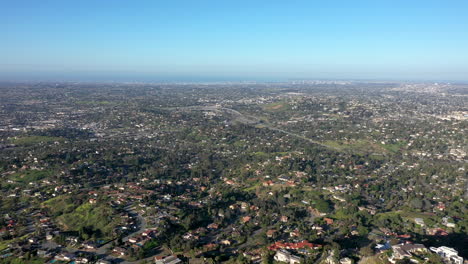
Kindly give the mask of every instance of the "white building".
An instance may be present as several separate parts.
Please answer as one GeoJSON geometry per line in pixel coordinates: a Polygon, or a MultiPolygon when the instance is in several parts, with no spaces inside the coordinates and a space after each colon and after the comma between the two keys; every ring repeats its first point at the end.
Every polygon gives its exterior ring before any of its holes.
{"type": "Polygon", "coordinates": [[[178,258],[175,256],[171,256],[173,255],[165,257],[156,257],[155,259],[155,263],[158,264],[173,264],[182,263],[182,261],[178,258]]]}
{"type": "Polygon", "coordinates": [[[353,264],[352,260],[351,259],[346,257],[347,258],[340,259],[340,264],[353,264]]]}
{"type": "Polygon", "coordinates": [[[414,220],[416,224],[421,226],[424,227],[425,225],[425,223],[423,219],[421,218],[415,218],[414,220]]]}
{"type": "Polygon", "coordinates": [[[283,262],[291,264],[301,263],[301,258],[292,254],[285,250],[278,250],[275,255],[274,258],[275,261],[283,262]]]}
{"type": "Polygon", "coordinates": [[[438,248],[434,247],[430,247],[430,250],[436,253],[442,257],[446,263],[457,264],[463,264],[463,260],[464,261],[462,257],[458,256],[458,252],[455,249],[444,246],[442,246],[438,248]]]}

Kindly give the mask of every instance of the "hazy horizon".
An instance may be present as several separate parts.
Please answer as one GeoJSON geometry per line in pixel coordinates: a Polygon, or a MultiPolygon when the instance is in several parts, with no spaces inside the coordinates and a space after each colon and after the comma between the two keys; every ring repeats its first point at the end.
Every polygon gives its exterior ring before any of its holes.
{"type": "Polygon", "coordinates": [[[202,81],[279,81],[299,79],[330,79],[468,81],[468,21],[466,1],[404,1],[380,2],[366,0],[356,1],[336,1],[324,3],[270,1],[266,2],[237,1],[233,3],[214,1],[191,1],[165,2],[143,1],[138,4],[115,0],[112,5],[87,0],[78,2],[50,1],[45,2],[17,1],[4,4],[0,26],[3,41],[0,45],[0,80],[19,81],[202,81]]]}
{"type": "Polygon", "coordinates": [[[285,78],[263,77],[224,76],[207,76],[203,75],[183,76],[165,76],[149,74],[137,74],[133,75],[129,74],[120,74],[82,73],[60,74],[56,73],[42,74],[33,73],[29,74],[22,73],[8,74],[4,74],[0,73],[0,82],[10,82],[14,83],[29,82],[72,82],[95,83],[213,83],[226,82],[239,83],[246,82],[269,83],[285,83],[303,81],[341,81],[364,82],[418,82],[422,83],[426,82],[430,83],[434,82],[449,83],[468,83],[468,79],[454,79],[414,78],[366,78],[342,77],[338,76],[334,77],[313,77],[312,75],[308,78],[285,78]]]}

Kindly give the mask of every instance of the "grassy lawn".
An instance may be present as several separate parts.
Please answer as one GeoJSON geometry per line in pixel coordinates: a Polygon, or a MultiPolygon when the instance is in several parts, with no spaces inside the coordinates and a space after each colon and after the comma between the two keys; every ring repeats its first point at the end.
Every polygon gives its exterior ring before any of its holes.
{"type": "Polygon", "coordinates": [[[379,145],[385,149],[390,152],[395,153],[399,152],[407,143],[408,142],[403,141],[393,144],[381,144],[379,145]]]}
{"type": "Polygon", "coordinates": [[[52,171],[48,170],[27,170],[29,171],[15,173],[10,176],[9,179],[20,183],[27,183],[39,181],[52,175],[52,171]]]}
{"type": "Polygon", "coordinates": [[[267,104],[263,106],[263,110],[271,112],[279,112],[287,110],[289,108],[289,104],[287,102],[281,101],[282,102],[278,102],[267,104]]]}
{"type": "Polygon", "coordinates": [[[245,192],[251,192],[255,191],[257,187],[261,186],[261,183],[259,182],[256,183],[251,185],[251,186],[244,189],[245,192]]]}
{"type": "Polygon", "coordinates": [[[396,211],[394,212],[390,212],[380,213],[375,216],[385,217],[389,217],[398,215],[403,219],[407,221],[413,222],[414,220],[414,218],[421,218],[426,221],[434,220],[436,217],[433,215],[427,213],[417,212],[400,211],[396,211]]]}
{"type": "Polygon", "coordinates": [[[323,142],[325,145],[342,150],[347,151],[351,151],[357,153],[375,153],[386,154],[397,153],[402,150],[406,143],[402,141],[394,144],[386,144],[374,143],[370,141],[366,140],[356,140],[348,141],[332,140],[328,140],[323,142]]]}
{"type": "Polygon", "coordinates": [[[410,212],[402,211],[400,214],[401,217],[406,219],[413,220],[415,218],[429,219],[434,218],[434,216],[426,213],[418,212],[410,212]]]}
{"type": "Polygon", "coordinates": [[[44,202],[43,201],[43,206],[47,207],[51,210],[52,214],[62,214],[72,212],[76,207],[77,206],[73,203],[73,199],[69,196],[63,195],[62,196],[58,196],[50,199],[44,202]]]}
{"type": "Polygon", "coordinates": [[[67,195],[63,195],[51,199],[43,203],[44,206],[50,209],[53,215],[55,215],[57,222],[67,231],[79,231],[82,227],[90,228],[99,234],[98,237],[104,239],[111,239],[113,230],[120,222],[120,218],[116,217],[116,213],[114,209],[105,203],[91,204],[86,201],[81,204],[75,204],[73,199],[67,195]]]}
{"type": "Polygon", "coordinates": [[[13,240],[7,240],[5,241],[1,241],[0,244],[0,251],[1,251],[7,248],[9,246],[7,245],[13,242],[13,240]]]}
{"type": "Polygon", "coordinates": [[[26,234],[26,235],[9,240],[1,241],[0,244],[0,251],[4,250],[4,249],[8,248],[8,244],[14,243],[18,241],[20,241],[26,239],[30,236],[30,234],[26,234]]]}
{"type": "Polygon", "coordinates": [[[366,140],[341,141],[339,140],[328,140],[321,143],[323,143],[323,144],[340,150],[353,152],[356,153],[366,154],[375,153],[387,153],[390,151],[383,147],[384,145],[377,144],[366,140]]]}
{"type": "Polygon", "coordinates": [[[97,205],[88,203],[84,203],[78,207],[72,212],[67,214],[62,215],[57,218],[60,223],[68,230],[77,231],[82,227],[91,227],[95,230],[100,230],[102,233],[102,237],[110,238],[112,236],[112,232],[117,223],[118,218],[114,217],[115,213],[112,208],[106,205],[97,205]]]}

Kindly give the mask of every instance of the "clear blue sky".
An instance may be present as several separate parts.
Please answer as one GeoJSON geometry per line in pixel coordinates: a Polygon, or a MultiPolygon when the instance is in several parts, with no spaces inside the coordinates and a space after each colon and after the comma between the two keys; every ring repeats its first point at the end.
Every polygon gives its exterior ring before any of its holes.
{"type": "Polygon", "coordinates": [[[48,1],[44,0],[0,0],[0,79],[140,80],[214,79],[260,79],[271,80],[324,78],[468,80],[468,0],[346,0],[340,1],[326,0],[289,1],[221,0],[212,1],[196,0],[187,1],[169,0],[128,1],[110,0],[48,1]]]}

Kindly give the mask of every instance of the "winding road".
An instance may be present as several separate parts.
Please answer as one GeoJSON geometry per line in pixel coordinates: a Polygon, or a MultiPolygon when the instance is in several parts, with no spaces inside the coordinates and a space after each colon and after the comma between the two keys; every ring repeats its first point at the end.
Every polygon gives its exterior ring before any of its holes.
{"type": "MultiPolygon", "coordinates": [[[[129,214],[137,219],[137,227],[135,231],[129,234],[122,238],[123,243],[124,242],[128,241],[128,239],[132,237],[140,234],[146,230],[147,224],[145,219],[132,208],[133,204],[129,204],[123,209],[129,214]]],[[[103,258],[102,259],[110,261],[113,263],[131,264],[140,262],[144,260],[142,260],[131,262],[115,257],[106,253],[111,248],[112,244],[110,240],[108,243],[100,247],[96,252],[97,255],[103,256],[103,258]]]]}

